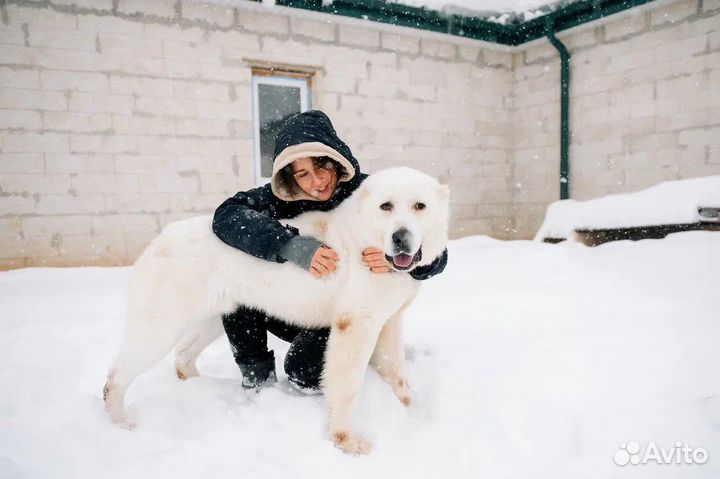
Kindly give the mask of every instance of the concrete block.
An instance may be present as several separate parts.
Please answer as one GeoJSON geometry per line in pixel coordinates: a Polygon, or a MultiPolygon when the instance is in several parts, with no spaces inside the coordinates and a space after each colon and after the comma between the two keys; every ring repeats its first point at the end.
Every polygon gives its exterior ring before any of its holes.
{"type": "Polygon", "coordinates": [[[59,255],[70,261],[79,262],[81,265],[88,261],[107,258],[112,259],[126,258],[127,254],[124,238],[116,235],[94,235],[90,236],[76,236],[65,238],[61,242],[58,248],[59,255]]]}
{"type": "Polygon", "coordinates": [[[110,80],[110,90],[112,94],[125,95],[132,95],[158,97],[173,97],[173,80],[141,77],[111,75],[110,80]]]}
{"type": "Polygon", "coordinates": [[[134,153],[138,151],[138,137],[118,134],[84,134],[79,133],[70,135],[70,152],[75,153],[108,154],[121,154],[134,153]]]}
{"type": "Polygon", "coordinates": [[[153,16],[164,18],[176,18],[175,0],[154,0],[150,2],[146,0],[120,0],[118,3],[118,12],[134,15],[153,16]]]}
{"type": "Polygon", "coordinates": [[[44,173],[43,155],[39,153],[7,153],[3,152],[0,156],[0,173],[4,174],[13,173],[44,173]]]}
{"type": "Polygon", "coordinates": [[[51,239],[48,237],[41,237],[39,238],[23,238],[22,240],[12,239],[0,241],[0,257],[4,260],[11,258],[18,259],[39,254],[50,256],[58,253],[51,247],[51,239]]]}
{"type": "Polygon", "coordinates": [[[176,174],[178,167],[178,163],[174,156],[166,155],[115,155],[115,170],[117,173],[130,174],[155,174],[159,176],[166,174],[176,174]]]}
{"type": "Polygon", "coordinates": [[[167,40],[163,40],[163,54],[166,59],[171,60],[180,60],[203,63],[212,63],[220,61],[222,50],[220,46],[203,43],[196,43],[178,42],[167,40]]]}
{"type": "Polygon", "coordinates": [[[32,197],[24,196],[0,196],[0,216],[13,216],[18,215],[31,214],[35,212],[35,202],[32,197]]]}
{"type": "Polygon", "coordinates": [[[199,153],[198,148],[198,140],[194,139],[166,137],[142,136],[137,136],[137,145],[136,152],[145,155],[194,155],[199,153]]]}
{"type": "Polygon", "coordinates": [[[80,113],[58,112],[45,112],[43,116],[43,128],[49,130],[60,130],[78,132],[101,132],[110,130],[111,126],[111,119],[109,114],[103,113],[80,113]]]}
{"type": "Polygon", "coordinates": [[[0,219],[0,239],[13,239],[20,240],[22,235],[21,222],[21,218],[9,218],[5,219],[0,219]]]}
{"type": "Polygon", "coordinates": [[[335,35],[336,25],[329,20],[318,21],[305,18],[291,17],[290,20],[290,28],[293,34],[311,38],[322,41],[331,42],[335,40],[335,35]]]}
{"type": "Polygon", "coordinates": [[[182,1],[181,11],[183,20],[197,21],[226,28],[234,25],[234,9],[226,5],[216,4],[197,1],[186,1],[182,1]]]}
{"type": "Polygon", "coordinates": [[[48,26],[33,26],[28,27],[29,32],[28,39],[29,45],[35,47],[41,47],[63,49],[87,51],[95,51],[96,47],[96,36],[94,32],[47,27],[48,26]]]}
{"type": "MultiPolygon", "coordinates": [[[[179,156],[177,159],[177,171],[196,171],[200,173],[216,173],[228,176],[230,175],[235,176],[233,169],[233,161],[232,157],[202,156],[179,156]]],[[[234,181],[238,181],[237,176],[234,181]]]]}
{"type": "Polygon", "coordinates": [[[205,41],[206,33],[204,29],[197,27],[189,27],[177,25],[169,25],[148,23],[143,25],[143,27],[141,35],[148,38],[153,38],[181,42],[201,42],[205,41]]]}
{"type": "Polygon", "coordinates": [[[34,110],[57,111],[63,111],[67,110],[67,99],[64,92],[35,90],[30,95],[26,89],[6,88],[0,88],[0,108],[16,110],[34,110]]]}
{"type": "Polygon", "coordinates": [[[51,174],[71,173],[78,174],[109,174],[114,173],[114,160],[112,155],[76,154],[68,154],[46,153],[45,158],[44,165],[46,173],[51,174]]]}
{"type": "Polygon", "coordinates": [[[646,16],[644,13],[638,13],[630,10],[627,15],[623,15],[622,18],[609,22],[604,25],[605,41],[613,40],[640,32],[647,27],[646,16]]]}
{"type": "Polygon", "coordinates": [[[457,50],[459,58],[466,62],[475,63],[479,60],[480,56],[481,48],[463,45],[457,45],[457,50]]]}
{"type": "Polygon", "coordinates": [[[42,153],[49,152],[67,152],[69,146],[67,134],[57,133],[27,132],[0,132],[0,143],[3,152],[14,152],[31,153],[38,152],[42,153]]]}
{"type": "Polygon", "coordinates": [[[711,124],[709,117],[709,112],[706,110],[697,110],[693,111],[683,112],[671,115],[660,115],[655,118],[658,132],[678,130],[683,130],[703,127],[711,124]]]}
{"type": "Polygon", "coordinates": [[[54,216],[28,217],[22,218],[22,227],[24,236],[37,237],[50,237],[57,234],[64,235],[90,235],[92,230],[92,221],[91,216],[85,215],[68,215],[66,216],[54,216]]]}
{"type": "Polygon", "coordinates": [[[82,172],[73,177],[72,182],[73,189],[79,194],[103,193],[104,194],[127,194],[139,192],[138,179],[136,175],[113,174],[89,174],[82,172]]]}
{"type": "Polygon", "coordinates": [[[229,135],[228,120],[214,120],[206,119],[202,120],[188,119],[177,119],[176,122],[177,134],[182,135],[208,137],[228,137],[229,135]]]}
{"type": "Polygon", "coordinates": [[[77,25],[77,16],[73,14],[54,11],[46,8],[37,8],[15,5],[7,5],[5,8],[8,14],[9,19],[11,24],[18,24],[27,23],[31,25],[42,25],[50,27],[74,30],[77,25]]]}
{"type": "Polygon", "coordinates": [[[260,49],[259,40],[259,36],[256,34],[241,32],[234,30],[228,31],[215,31],[210,33],[206,39],[209,44],[232,48],[240,50],[247,54],[248,51],[257,51],[260,49]]]}
{"type": "Polygon", "coordinates": [[[199,181],[197,175],[193,174],[185,176],[178,174],[167,174],[159,175],[150,173],[148,174],[142,174],[138,175],[139,186],[142,193],[186,193],[199,191],[199,181]]]}
{"type": "Polygon", "coordinates": [[[656,50],[656,57],[658,62],[665,62],[678,59],[686,59],[704,51],[708,43],[708,39],[707,35],[699,35],[668,44],[666,44],[656,50]]]}
{"type": "Polygon", "coordinates": [[[9,24],[7,25],[0,23],[0,44],[3,44],[19,46],[25,46],[25,33],[21,24],[9,24]]]}
{"type": "Polygon", "coordinates": [[[285,35],[289,33],[289,21],[287,17],[274,11],[252,11],[239,9],[238,22],[241,28],[248,31],[279,35],[285,35]]]}
{"type": "Polygon", "coordinates": [[[172,201],[175,196],[182,196],[182,194],[144,193],[129,195],[109,195],[107,198],[107,210],[122,213],[143,213],[166,212],[172,211],[172,201]]]}
{"type": "Polygon", "coordinates": [[[214,100],[227,102],[231,101],[230,94],[230,90],[228,85],[214,82],[193,82],[174,80],[173,87],[174,96],[181,98],[186,98],[202,100],[214,100]]]}
{"type": "Polygon", "coordinates": [[[7,88],[38,89],[40,84],[38,71],[30,70],[23,70],[13,69],[6,67],[0,67],[0,87],[7,88]]]}
{"type": "Polygon", "coordinates": [[[148,232],[156,235],[160,232],[158,229],[158,221],[156,215],[152,214],[113,214],[109,215],[97,216],[92,217],[92,229],[95,234],[104,235],[108,234],[119,235],[125,233],[148,232]]]}
{"type": "Polygon", "coordinates": [[[685,130],[679,133],[679,145],[698,146],[710,145],[715,146],[720,145],[720,127],[716,126],[706,128],[685,130]]]}
{"type": "Polygon", "coordinates": [[[108,78],[105,74],[93,73],[70,72],[60,71],[42,71],[40,74],[41,88],[48,90],[63,90],[76,91],[105,92],[109,92],[109,83],[108,78]]]}
{"type": "Polygon", "coordinates": [[[662,98],[684,96],[691,92],[697,94],[701,91],[709,89],[710,83],[709,75],[703,73],[699,73],[657,82],[657,97],[662,98]]]}
{"type": "Polygon", "coordinates": [[[31,111],[13,110],[0,110],[0,129],[39,129],[41,125],[40,113],[31,111]]]}
{"type": "Polygon", "coordinates": [[[418,54],[420,50],[420,43],[418,38],[413,36],[396,34],[388,32],[381,32],[381,45],[383,49],[392,51],[413,54],[418,54]]]}
{"type": "Polygon", "coordinates": [[[139,22],[130,21],[126,19],[110,15],[78,15],[77,29],[82,31],[101,32],[116,33],[135,36],[139,37],[142,36],[144,27],[143,23],[139,22]]]}
{"type": "Polygon", "coordinates": [[[43,194],[38,198],[36,208],[36,213],[42,215],[82,214],[88,214],[99,213],[105,209],[105,197],[101,194],[80,195],[60,194],[43,194]]]}
{"type": "Polygon", "coordinates": [[[371,28],[363,28],[349,25],[339,24],[338,29],[339,41],[344,44],[355,46],[369,47],[374,48],[380,46],[380,32],[371,28]]]}
{"type": "Polygon", "coordinates": [[[97,34],[100,47],[103,54],[109,54],[122,55],[134,57],[157,58],[165,57],[162,40],[145,37],[140,37],[116,33],[101,32],[97,34]]]}
{"type": "Polygon", "coordinates": [[[105,93],[97,93],[73,92],[66,96],[68,103],[67,109],[72,112],[99,113],[115,113],[130,114],[133,110],[135,101],[131,95],[112,95],[105,93]]]}
{"type": "Polygon", "coordinates": [[[423,55],[448,59],[452,59],[456,56],[458,47],[452,43],[443,42],[427,39],[423,39],[420,41],[421,47],[421,51],[423,55]]]}
{"type": "Polygon", "coordinates": [[[167,117],[143,117],[128,115],[112,115],[112,127],[115,132],[119,134],[142,135],[158,135],[175,134],[175,119],[167,117]]]}
{"type": "Polygon", "coordinates": [[[4,174],[0,179],[0,187],[4,193],[18,194],[25,193],[29,194],[38,193],[67,193],[70,187],[70,175],[20,174],[4,174]]]}
{"type": "Polygon", "coordinates": [[[675,2],[650,12],[650,21],[651,25],[660,25],[668,23],[676,23],[681,21],[690,16],[697,14],[698,10],[698,0],[682,0],[684,1],[675,2]]]}
{"type": "Polygon", "coordinates": [[[73,51],[69,50],[51,49],[0,44],[0,58],[3,64],[10,64],[20,66],[52,68],[53,69],[65,69],[67,64],[66,57],[73,51]]]}
{"type": "Polygon", "coordinates": [[[77,7],[83,9],[87,9],[98,10],[108,12],[113,8],[112,0],[54,0],[53,3],[60,5],[77,7]]]}
{"type": "MultiPolygon", "coordinates": [[[[488,49],[483,49],[483,56],[485,65],[492,66],[497,66],[506,68],[510,69],[512,66],[512,55],[510,52],[506,52],[488,49]]],[[[532,54],[530,56],[532,59],[532,54]]]]}

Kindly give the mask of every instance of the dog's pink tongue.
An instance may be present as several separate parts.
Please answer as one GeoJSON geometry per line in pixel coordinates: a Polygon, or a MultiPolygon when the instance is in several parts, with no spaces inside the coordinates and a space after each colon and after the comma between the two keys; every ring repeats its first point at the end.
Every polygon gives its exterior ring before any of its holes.
{"type": "Polygon", "coordinates": [[[393,263],[397,266],[403,268],[409,267],[412,262],[413,258],[413,257],[409,255],[405,254],[399,254],[394,257],[393,258],[393,263]]]}

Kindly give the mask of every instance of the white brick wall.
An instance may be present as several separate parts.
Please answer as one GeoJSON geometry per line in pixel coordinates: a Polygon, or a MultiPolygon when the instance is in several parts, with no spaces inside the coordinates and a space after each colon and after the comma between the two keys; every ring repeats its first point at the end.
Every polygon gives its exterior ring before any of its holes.
{"type": "MultiPolygon", "coordinates": [[[[313,106],[326,111],[367,172],[396,164],[412,165],[450,184],[452,193],[451,235],[488,234],[505,239],[533,235],[548,203],[558,197],[559,132],[559,62],[555,50],[544,41],[512,51],[468,40],[281,8],[268,9],[250,2],[232,6],[206,5],[196,2],[117,0],[37,2],[0,6],[6,24],[0,24],[0,251],[0,268],[36,265],[128,264],[165,225],[179,219],[212,212],[228,195],[253,186],[250,60],[315,66],[313,106]]],[[[640,10],[560,35],[573,53],[571,195],[580,198],[641,188],[664,179],[720,173],[720,87],[720,36],[717,10],[698,11],[698,0],[682,0],[640,10]]]]}
{"type": "MultiPolygon", "coordinates": [[[[642,9],[634,9],[611,18],[602,24],[585,26],[558,36],[571,50],[571,107],[570,196],[580,200],[618,192],[635,191],[665,180],[720,174],[717,158],[720,113],[720,51],[713,41],[720,31],[720,16],[704,2],[705,11],[701,11],[697,0],[682,0],[642,9]]],[[[524,148],[514,152],[514,202],[517,206],[514,227],[516,237],[532,237],[543,218],[544,208],[559,197],[559,56],[545,44],[527,49],[515,57],[514,113],[516,128],[513,132],[514,143],[524,148]]]]}

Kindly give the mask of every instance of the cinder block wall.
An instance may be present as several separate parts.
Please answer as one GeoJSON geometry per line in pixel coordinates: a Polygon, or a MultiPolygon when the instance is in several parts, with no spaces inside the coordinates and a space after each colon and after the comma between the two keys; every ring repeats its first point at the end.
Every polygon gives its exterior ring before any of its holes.
{"type": "MultiPolygon", "coordinates": [[[[253,185],[250,65],[263,62],[315,67],[313,106],[327,111],[367,172],[391,165],[409,165],[431,173],[452,186],[452,235],[487,234],[501,238],[531,238],[540,223],[547,205],[559,197],[559,57],[544,39],[514,51],[474,41],[285,8],[270,8],[243,1],[232,7],[173,0],[57,0],[39,3],[19,0],[0,6],[0,268],[42,265],[128,264],[169,221],[211,212],[227,196],[253,185]]],[[[661,1],[559,35],[572,52],[572,103],[571,196],[580,199],[640,189],[665,179],[720,174],[718,147],[720,117],[720,4],[719,0],[661,1]]]]}
{"type": "Polygon", "coordinates": [[[232,7],[171,0],[55,0],[48,2],[8,2],[0,11],[0,268],[46,265],[128,264],[166,224],[185,217],[211,213],[228,195],[253,186],[251,85],[250,64],[258,61],[315,67],[313,106],[327,111],[367,172],[391,165],[409,165],[428,172],[451,184],[453,195],[453,236],[482,233],[504,236],[511,206],[508,185],[511,174],[508,97],[512,84],[511,53],[483,47],[482,43],[349,19],[338,19],[293,9],[270,8],[244,1],[232,7]]]}
{"type": "MultiPolygon", "coordinates": [[[[653,185],[661,181],[720,174],[720,0],[682,0],[651,3],[646,8],[630,10],[594,25],[588,25],[557,35],[571,51],[571,100],[570,197],[582,200],[609,194],[636,191],[653,185]]],[[[513,62],[513,169],[514,237],[531,238],[542,221],[547,204],[559,198],[559,137],[560,65],[558,52],[544,39],[514,54],[513,62]]]]}

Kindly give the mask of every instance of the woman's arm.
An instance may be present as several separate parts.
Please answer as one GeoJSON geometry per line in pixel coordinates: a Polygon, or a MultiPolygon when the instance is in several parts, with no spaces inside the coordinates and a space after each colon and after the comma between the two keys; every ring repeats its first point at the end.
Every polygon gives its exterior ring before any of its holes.
{"type": "Polygon", "coordinates": [[[273,195],[268,185],[243,192],[239,192],[234,196],[224,201],[215,211],[212,228],[215,234],[225,243],[246,253],[264,260],[282,263],[287,260],[279,254],[281,249],[293,238],[298,235],[297,229],[282,224],[276,220],[280,200],[273,195]]]}
{"type": "Polygon", "coordinates": [[[417,280],[426,280],[442,272],[447,265],[448,253],[447,249],[445,249],[442,254],[435,259],[431,264],[417,268],[410,272],[410,276],[417,280]]]}

